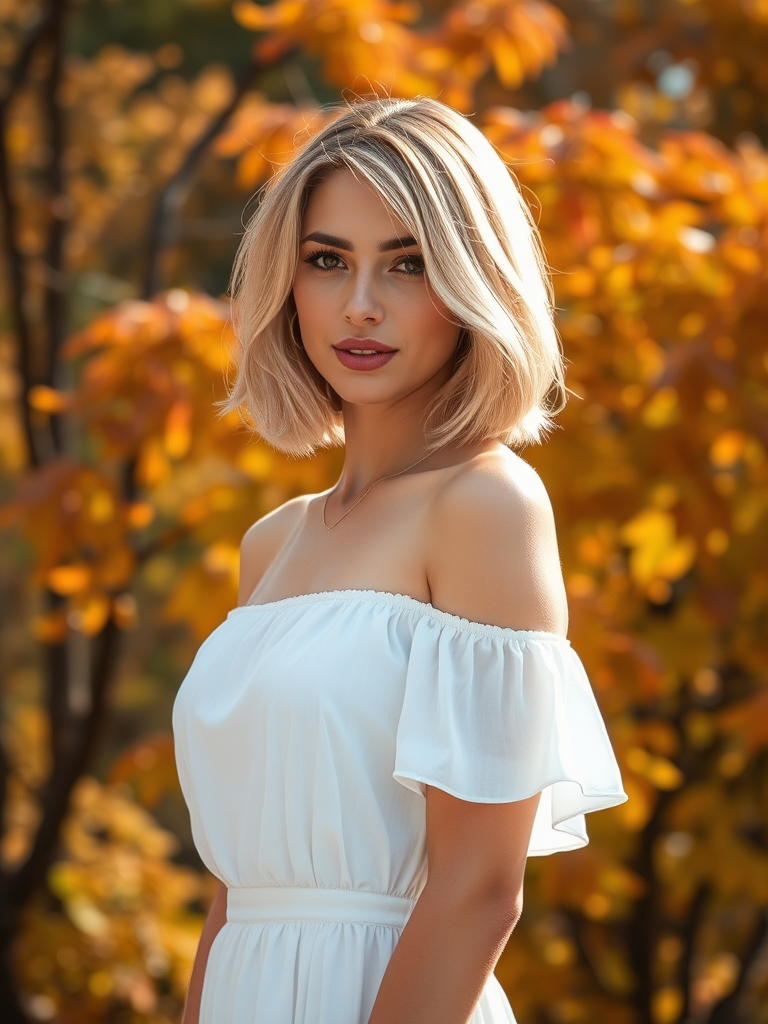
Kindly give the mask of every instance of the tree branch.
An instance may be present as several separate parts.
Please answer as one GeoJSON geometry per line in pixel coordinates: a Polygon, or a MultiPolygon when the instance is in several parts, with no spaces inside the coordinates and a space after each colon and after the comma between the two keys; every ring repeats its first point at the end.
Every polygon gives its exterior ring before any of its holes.
{"type": "Polygon", "coordinates": [[[628,948],[635,977],[636,987],[634,1000],[641,1024],[653,1024],[652,1008],[653,982],[652,963],[656,914],[660,884],[654,873],[653,858],[653,848],[662,828],[663,815],[673,796],[671,792],[662,792],[658,795],[655,808],[641,836],[639,849],[633,866],[635,871],[646,883],[646,893],[635,903],[635,912],[629,923],[628,936],[628,948]]]}
{"type": "MultiPolygon", "coordinates": [[[[64,293],[54,282],[63,272],[63,249],[66,213],[63,164],[64,134],[63,114],[58,98],[62,80],[64,49],[64,22],[67,6],[66,0],[51,4],[54,12],[50,24],[50,39],[51,51],[48,73],[43,92],[43,100],[48,122],[51,157],[48,169],[47,180],[50,205],[50,216],[46,254],[47,267],[49,271],[45,297],[45,317],[46,323],[48,384],[55,387],[58,383],[58,360],[59,350],[66,332],[64,293]]],[[[58,451],[62,450],[57,421],[54,417],[52,421],[58,451]]]]}
{"type": "Polygon", "coordinates": [[[34,54],[49,33],[56,17],[57,1],[52,1],[23,44],[9,78],[8,89],[0,101],[0,208],[4,225],[3,249],[10,279],[9,300],[16,331],[17,347],[17,368],[22,381],[21,418],[30,464],[37,467],[42,461],[42,454],[32,421],[27,395],[33,384],[31,355],[32,331],[23,305],[26,288],[26,259],[16,243],[18,225],[17,208],[12,195],[9,153],[7,147],[7,118],[9,106],[24,84],[34,54]]]}
{"type": "Polygon", "coordinates": [[[268,64],[253,59],[241,77],[229,102],[216,116],[191,148],[175,173],[162,188],[155,202],[149,233],[146,262],[146,273],[143,292],[144,297],[148,299],[161,289],[161,261],[163,253],[172,240],[169,225],[185,198],[190,179],[203,153],[222,130],[239,105],[247,91],[263,71],[292,53],[294,49],[286,49],[275,55],[268,64]]]}
{"type": "Polygon", "coordinates": [[[768,915],[762,907],[758,912],[758,919],[749,942],[741,957],[741,969],[734,989],[727,995],[714,1004],[711,1010],[708,1024],[748,1024],[739,1012],[739,1005],[752,965],[761,951],[764,944],[768,938],[768,915]]]}
{"type": "MultiPolygon", "coordinates": [[[[49,738],[51,775],[57,775],[65,761],[66,754],[72,743],[72,721],[69,706],[69,682],[66,645],[66,639],[61,642],[46,645],[44,652],[44,663],[46,667],[47,707],[49,719],[49,738]]],[[[63,599],[49,591],[45,592],[46,611],[50,613],[60,608],[63,599]]]]}
{"type": "Polygon", "coordinates": [[[679,970],[680,987],[683,994],[683,1002],[679,1016],[680,1021],[687,1021],[691,1015],[692,989],[692,967],[694,951],[694,946],[699,927],[709,895],[710,890],[708,885],[700,885],[696,891],[689,907],[687,919],[680,935],[683,945],[683,951],[680,959],[679,970]]]}
{"type": "Polygon", "coordinates": [[[606,991],[596,969],[584,937],[584,921],[580,914],[574,910],[565,911],[571,927],[571,935],[577,950],[581,964],[585,967],[595,986],[604,992],[606,991]]]}
{"type": "Polygon", "coordinates": [[[31,30],[20,50],[16,61],[8,77],[9,84],[6,92],[0,99],[0,115],[4,115],[7,108],[25,81],[32,58],[38,45],[48,33],[51,21],[55,16],[56,0],[52,0],[51,4],[40,15],[37,22],[31,30]]]}
{"type": "Polygon", "coordinates": [[[98,655],[91,686],[91,706],[56,774],[52,773],[44,792],[41,822],[28,858],[16,872],[0,877],[1,886],[10,890],[4,894],[14,911],[18,912],[42,882],[55,851],[61,826],[68,812],[71,793],[78,778],[86,771],[96,747],[107,708],[107,698],[119,651],[119,630],[111,618],[98,638],[98,655]]]}

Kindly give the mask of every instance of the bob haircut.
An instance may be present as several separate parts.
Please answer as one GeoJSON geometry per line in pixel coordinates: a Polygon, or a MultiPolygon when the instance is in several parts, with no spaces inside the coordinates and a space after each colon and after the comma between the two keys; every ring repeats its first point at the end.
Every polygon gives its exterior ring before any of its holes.
{"type": "Polygon", "coordinates": [[[552,290],[536,225],[510,172],[489,141],[466,117],[434,99],[375,99],[353,103],[319,132],[262,187],[260,204],[247,225],[234,262],[231,284],[233,323],[237,344],[237,375],[220,414],[246,408],[258,434],[275,448],[296,455],[308,455],[319,447],[343,444],[344,434],[340,400],[311,363],[293,329],[297,316],[291,289],[298,262],[302,218],[312,191],[335,170],[346,168],[372,185],[421,245],[427,279],[460,328],[454,373],[429,403],[424,426],[429,452],[451,443],[461,445],[495,438],[510,446],[539,442],[566,401],[563,358],[553,319],[552,290]]]}

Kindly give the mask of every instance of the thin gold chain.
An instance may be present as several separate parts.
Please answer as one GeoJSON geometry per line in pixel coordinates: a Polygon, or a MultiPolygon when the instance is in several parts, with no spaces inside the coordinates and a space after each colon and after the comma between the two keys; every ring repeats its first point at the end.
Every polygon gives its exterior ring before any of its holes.
{"type": "Polygon", "coordinates": [[[328,501],[335,488],[330,491],[325,499],[322,510],[322,521],[327,533],[337,526],[345,517],[351,513],[354,509],[370,492],[377,484],[386,480],[402,475],[427,459],[433,452],[428,452],[415,462],[401,470],[375,480],[354,504],[333,524],[329,526],[326,520],[326,512],[328,501]]]}

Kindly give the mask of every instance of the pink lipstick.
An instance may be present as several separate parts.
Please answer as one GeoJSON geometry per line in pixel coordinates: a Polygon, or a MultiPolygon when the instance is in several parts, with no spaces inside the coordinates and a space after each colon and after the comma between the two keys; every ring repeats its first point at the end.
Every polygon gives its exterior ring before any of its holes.
{"type": "Polygon", "coordinates": [[[353,370],[373,370],[381,368],[389,362],[398,350],[370,338],[359,339],[353,338],[348,338],[332,346],[340,362],[346,367],[353,370]]]}

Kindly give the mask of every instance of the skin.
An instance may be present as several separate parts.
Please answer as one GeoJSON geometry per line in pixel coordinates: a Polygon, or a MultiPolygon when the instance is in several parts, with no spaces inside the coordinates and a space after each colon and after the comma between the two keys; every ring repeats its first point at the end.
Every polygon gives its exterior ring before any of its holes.
{"type": "MultiPolygon", "coordinates": [[[[242,538],[239,604],[263,603],[322,590],[365,589],[404,594],[471,621],[567,634],[567,608],[551,504],[541,479],[528,464],[495,439],[476,445],[443,447],[409,472],[379,483],[360,501],[371,484],[412,464],[424,453],[423,421],[426,404],[452,373],[459,330],[419,269],[420,246],[413,244],[382,252],[382,244],[410,233],[369,184],[340,169],[316,189],[307,206],[300,238],[319,233],[345,240],[345,247],[302,241],[293,291],[302,339],[308,357],[341,398],[346,438],[346,462],[339,482],[330,492],[296,498],[254,524],[242,538]],[[331,347],[346,337],[373,338],[398,349],[394,358],[378,371],[353,371],[342,366],[331,347]],[[326,497],[329,532],[322,525],[326,497]],[[333,255],[312,258],[319,248],[333,255]]],[[[513,803],[485,804],[463,801],[429,785],[426,796],[428,879],[385,971],[369,1024],[467,1024],[521,911],[526,854],[539,796],[513,803]]],[[[225,889],[222,885],[202,938],[183,1024],[197,1024],[202,980],[211,943],[224,921],[225,889]]]]}
{"type": "Polygon", "coordinates": [[[227,888],[220,882],[203,928],[189,984],[182,1020],[183,1024],[197,1024],[199,1019],[204,976],[211,947],[216,936],[226,923],[226,910],[227,888]]]}
{"type": "Polygon", "coordinates": [[[312,240],[302,241],[293,291],[304,348],[312,363],[343,400],[346,436],[346,467],[339,487],[329,502],[328,521],[334,522],[373,480],[407,466],[425,452],[420,424],[426,404],[451,376],[460,328],[450,320],[450,314],[426,282],[420,248],[416,244],[381,253],[378,246],[411,235],[367,183],[356,180],[349,171],[339,171],[318,188],[307,209],[301,233],[302,239],[338,237],[352,243],[354,250],[322,244],[312,240]],[[361,372],[345,368],[339,361],[331,345],[349,337],[371,338],[398,349],[397,355],[381,370],[361,372]],[[382,445],[382,432],[386,433],[387,443],[382,445]]]}

